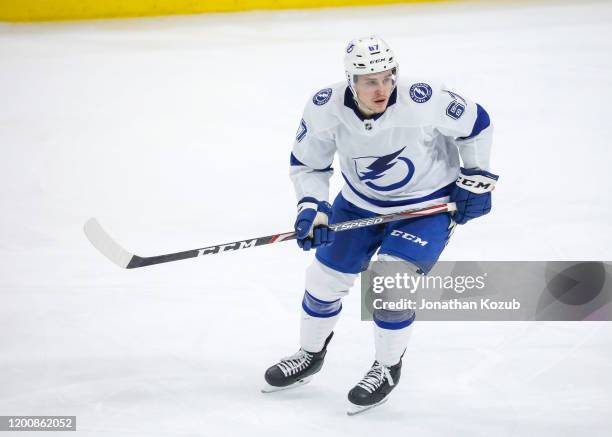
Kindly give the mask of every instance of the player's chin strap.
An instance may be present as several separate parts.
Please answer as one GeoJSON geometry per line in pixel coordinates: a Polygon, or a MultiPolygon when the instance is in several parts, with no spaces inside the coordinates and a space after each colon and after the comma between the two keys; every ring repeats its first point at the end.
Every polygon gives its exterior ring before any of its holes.
{"type": "Polygon", "coordinates": [[[367,118],[374,116],[377,113],[370,109],[361,104],[361,103],[358,98],[354,98],[355,103],[360,112],[367,118]]]}

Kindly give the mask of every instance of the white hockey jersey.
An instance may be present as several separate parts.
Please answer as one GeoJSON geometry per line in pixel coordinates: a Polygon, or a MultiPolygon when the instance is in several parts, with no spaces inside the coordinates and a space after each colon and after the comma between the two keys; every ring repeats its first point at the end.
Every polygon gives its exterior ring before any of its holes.
{"type": "Polygon", "coordinates": [[[346,82],[335,84],[319,91],[307,102],[292,150],[290,175],[295,187],[297,199],[312,198],[322,201],[329,201],[329,179],[333,171],[331,167],[335,153],[339,156],[340,169],[345,182],[342,193],[346,200],[361,208],[378,213],[388,213],[447,201],[452,186],[458,177],[461,157],[466,168],[479,168],[488,171],[492,132],[488,114],[482,107],[437,83],[415,80],[406,85],[398,85],[391,95],[386,111],[370,119],[364,118],[358,110],[346,82]]]}

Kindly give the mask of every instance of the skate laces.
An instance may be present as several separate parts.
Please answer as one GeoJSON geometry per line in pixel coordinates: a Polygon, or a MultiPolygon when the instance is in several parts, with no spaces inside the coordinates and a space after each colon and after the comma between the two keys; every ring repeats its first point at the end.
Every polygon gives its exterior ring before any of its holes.
{"type": "Polygon", "coordinates": [[[393,379],[388,368],[377,361],[375,361],[372,367],[363,378],[357,385],[370,393],[372,393],[381,386],[386,378],[390,386],[394,385],[393,379]]]}
{"type": "Polygon", "coordinates": [[[297,353],[291,356],[283,358],[281,360],[277,365],[281,370],[286,377],[295,374],[308,367],[314,355],[302,349],[300,349],[297,353]]]}

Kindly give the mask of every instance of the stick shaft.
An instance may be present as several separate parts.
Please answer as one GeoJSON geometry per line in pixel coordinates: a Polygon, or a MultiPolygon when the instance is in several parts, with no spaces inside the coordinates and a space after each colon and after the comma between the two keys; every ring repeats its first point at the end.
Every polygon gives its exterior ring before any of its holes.
{"type": "MultiPolygon", "coordinates": [[[[295,232],[289,232],[244,240],[173,253],[147,257],[143,257],[129,253],[122,248],[106,233],[95,219],[90,219],[85,226],[85,233],[92,244],[102,253],[113,262],[123,268],[131,269],[197,257],[207,255],[211,255],[292,240],[296,238],[295,232]]],[[[445,203],[432,206],[383,215],[347,221],[330,225],[329,227],[336,232],[340,232],[397,221],[405,219],[455,211],[457,206],[453,203],[445,203]]]]}

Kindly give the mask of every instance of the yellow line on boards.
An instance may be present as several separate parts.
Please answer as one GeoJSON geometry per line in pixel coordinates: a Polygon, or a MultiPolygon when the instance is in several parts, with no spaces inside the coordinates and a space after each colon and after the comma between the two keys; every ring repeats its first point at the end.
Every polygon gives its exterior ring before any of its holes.
{"type": "Polygon", "coordinates": [[[231,12],[261,9],[296,9],[330,7],[357,6],[409,3],[422,3],[446,1],[447,0],[0,0],[0,21],[23,22],[87,19],[154,16],[216,12],[231,12]]]}

